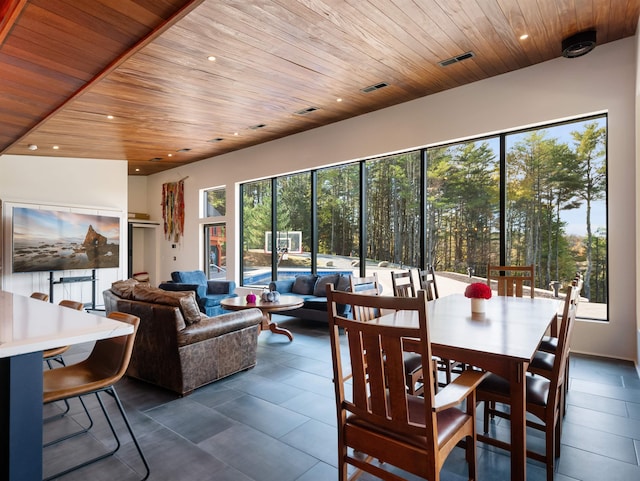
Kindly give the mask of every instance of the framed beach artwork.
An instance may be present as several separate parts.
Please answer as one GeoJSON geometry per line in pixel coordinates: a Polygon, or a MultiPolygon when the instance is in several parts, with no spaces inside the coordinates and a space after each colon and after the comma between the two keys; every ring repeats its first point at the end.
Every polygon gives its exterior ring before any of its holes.
{"type": "Polygon", "coordinates": [[[14,273],[106,268],[119,267],[120,251],[120,217],[79,213],[71,212],[67,210],[54,210],[20,207],[13,207],[12,226],[12,257],[14,273]]]}

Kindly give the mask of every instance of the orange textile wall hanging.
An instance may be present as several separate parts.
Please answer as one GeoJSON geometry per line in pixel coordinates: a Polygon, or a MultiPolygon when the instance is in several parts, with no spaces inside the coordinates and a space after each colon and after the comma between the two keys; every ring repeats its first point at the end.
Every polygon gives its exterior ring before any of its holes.
{"type": "Polygon", "coordinates": [[[184,230],[184,182],[181,180],[177,182],[167,183],[163,184],[162,191],[162,203],[164,227],[164,233],[167,240],[179,243],[184,230]]]}

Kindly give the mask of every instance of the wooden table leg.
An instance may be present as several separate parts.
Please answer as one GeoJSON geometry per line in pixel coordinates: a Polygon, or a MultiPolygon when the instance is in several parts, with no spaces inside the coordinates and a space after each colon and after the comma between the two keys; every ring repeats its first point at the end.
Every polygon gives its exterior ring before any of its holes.
{"type": "Polygon", "coordinates": [[[263,330],[269,329],[272,333],[286,335],[291,342],[293,339],[293,334],[288,330],[284,328],[279,327],[276,323],[272,321],[271,313],[265,312],[263,315],[263,321],[261,327],[262,331],[263,330]]]}
{"type": "Polygon", "coordinates": [[[526,378],[525,378],[527,366],[521,363],[512,363],[510,377],[510,389],[511,407],[510,421],[511,429],[511,481],[526,481],[526,378]]]}

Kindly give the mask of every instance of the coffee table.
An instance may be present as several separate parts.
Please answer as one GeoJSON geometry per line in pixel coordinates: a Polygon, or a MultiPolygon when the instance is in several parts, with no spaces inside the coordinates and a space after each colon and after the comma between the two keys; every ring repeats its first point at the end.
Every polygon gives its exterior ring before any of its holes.
{"type": "Polygon", "coordinates": [[[290,310],[302,307],[303,301],[300,297],[281,295],[279,302],[267,302],[263,301],[259,298],[253,303],[248,303],[245,297],[226,298],[221,301],[221,306],[226,309],[236,311],[252,308],[257,308],[261,310],[263,315],[263,319],[261,325],[261,330],[269,329],[273,333],[286,335],[292,342],[293,336],[289,330],[279,327],[272,319],[272,313],[274,312],[290,310]]]}

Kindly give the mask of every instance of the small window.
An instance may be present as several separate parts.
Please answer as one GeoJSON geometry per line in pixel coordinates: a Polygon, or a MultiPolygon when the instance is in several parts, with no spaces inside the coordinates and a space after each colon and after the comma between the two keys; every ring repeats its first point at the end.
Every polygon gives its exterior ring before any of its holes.
{"type": "Polygon", "coordinates": [[[203,199],[204,201],[204,217],[220,217],[226,215],[226,189],[223,187],[205,190],[204,191],[203,199]]]}

